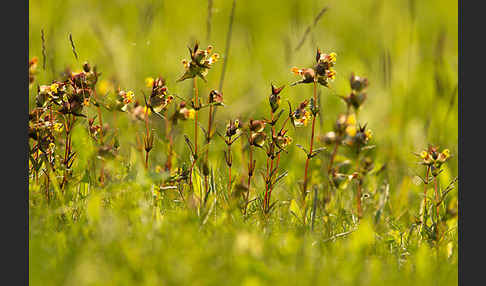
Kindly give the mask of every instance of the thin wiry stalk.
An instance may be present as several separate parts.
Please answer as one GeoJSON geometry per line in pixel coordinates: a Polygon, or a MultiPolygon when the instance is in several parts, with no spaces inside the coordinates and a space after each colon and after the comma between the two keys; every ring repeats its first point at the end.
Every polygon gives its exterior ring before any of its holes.
{"type": "Polygon", "coordinates": [[[70,34],[69,32],[69,41],[70,41],[73,53],[76,59],[77,61],[78,59],[78,55],[76,51],[76,50],[72,36],[71,32],[70,34]]]}
{"type": "Polygon", "coordinates": [[[328,6],[324,6],[326,7],[323,7],[315,18],[312,25],[309,25],[304,33],[304,34],[301,40],[295,49],[296,52],[301,48],[305,41],[305,40],[313,27],[315,27],[315,26],[320,19],[328,9],[328,6]]]}
{"type": "Polygon", "coordinates": [[[45,42],[45,36],[44,31],[45,30],[41,29],[41,33],[42,47],[43,64],[43,69],[45,72],[46,68],[46,58],[47,58],[45,42]]]}

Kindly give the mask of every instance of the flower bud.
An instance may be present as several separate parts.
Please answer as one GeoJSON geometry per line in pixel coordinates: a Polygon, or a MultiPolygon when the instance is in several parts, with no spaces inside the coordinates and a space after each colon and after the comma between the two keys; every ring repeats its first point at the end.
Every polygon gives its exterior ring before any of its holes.
{"type": "Polygon", "coordinates": [[[349,97],[348,99],[352,106],[356,109],[357,109],[363,104],[367,97],[367,94],[364,92],[360,92],[358,93],[352,92],[349,97]]]}
{"type": "Polygon", "coordinates": [[[240,127],[239,125],[239,121],[238,119],[234,120],[235,121],[230,120],[226,128],[226,135],[227,137],[231,137],[235,135],[240,127]]]}
{"type": "Polygon", "coordinates": [[[334,131],[339,134],[340,133],[341,133],[346,129],[347,125],[347,118],[345,114],[340,114],[337,119],[334,126],[334,131]]]}
{"type": "Polygon", "coordinates": [[[262,132],[256,132],[258,133],[253,133],[250,138],[250,144],[254,146],[261,147],[263,147],[264,144],[266,139],[266,134],[262,132]]]}
{"type": "Polygon", "coordinates": [[[250,131],[253,132],[262,132],[264,129],[265,125],[265,121],[261,120],[254,120],[250,119],[249,126],[250,131]]]}
{"type": "Polygon", "coordinates": [[[84,72],[85,72],[87,73],[91,71],[91,67],[88,62],[86,62],[83,64],[83,68],[84,72]]]}
{"type": "Polygon", "coordinates": [[[211,91],[209,95],[209,103],[214,103],[216,105],[222,105],[223,101],[223,94],[216,90],[211,90],[211,91]]]}
{"type": "Polygon", "coordinates": [[[286,135],[282,135],[284,136],[277,136],[276,141],[277,146],[281,147],[279,148],[284,148],[290,144],[293,141],[291,137],[286,135]]]}
{"type": "Polygon", "coordinates": [[[366,78],[362,78],[358,76],[356,76],[353,72],[350,77],[350,83],[351,89],[357,92],[359,92],[366,88],[368,85],[368,79],[366,78]]]}
{"type": "Polygon", "coordinates": [[[337,139],[336,133],[332,131],[328,132],[322,137],[322,140],[326,145],[330,145],[335,143],[337,139]]]}

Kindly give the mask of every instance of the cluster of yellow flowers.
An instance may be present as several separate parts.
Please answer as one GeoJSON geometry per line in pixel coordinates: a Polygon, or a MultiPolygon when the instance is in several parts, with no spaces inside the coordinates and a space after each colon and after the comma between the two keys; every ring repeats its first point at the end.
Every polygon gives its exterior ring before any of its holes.
{"type": "Polygon", "coordinates": [[[329,82],[335,80],[336,72],[333,68],[336,62],[336,53],[333,52],[329,54],[322,53],[318,48],[316,58],[316,65],[312,68],[306,68],[300,69],[296,67],[292,67],[291,70],[294,74],[302,76],[301,80],[294,83],[292,85],[303,83],[310,83],[317,82],[324,86],[329,87],[329,82]]]}
{"type": "Polygon", "coordinates": [[[422,159],[422,163],[425,165],[439,165],[439,166],[450,158],[450,151],[449,149],[445,149],[441,152],[437,151],[440,149],[438,147],[430,146],[427,150],[423,150],[420,154],[420,158],[422,159]]]}
{"type": "Polygon", "coordinates": [[[199,45],[196,43],[193,49],[189,48],[191,58],[190,62],[183,58],[182,63],[185,69],[185,73],[177,81],[181,81],[198,76],[206,81],[205,77],[213,64],[217,62],[220,56],[216,53],[212,53],[213,48],[210,44],[206,50],[198,50],[199,45]]]}
{"type": "Polygon", "coordinates": [[[291,112],[290,117],[292,124],[296,127],[300,127],[307,126],[308,123],[312,116],[310,111],[306,109],[309,102],[309,100],[306,100],[301,103],[300,104],[298,108],[293,112],[291,112]]]}

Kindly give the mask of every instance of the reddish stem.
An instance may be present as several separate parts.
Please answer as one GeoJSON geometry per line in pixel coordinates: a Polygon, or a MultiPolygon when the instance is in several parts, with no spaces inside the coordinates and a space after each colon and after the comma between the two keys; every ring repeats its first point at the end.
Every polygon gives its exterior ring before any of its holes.
{"type": "MultiPolygon", "coordinates": [[[[303,191],[303,201],[305,202],[308,179],[308,172],[309,162],[311,158],[311,155],[313,151],[313,145],[315,133],[315,121],[316,117],[313,113],[312,131],[311,135],[310,148],[306,161],[304,178],[303,191]]],[[[318,82],[314,81],[314,104],[318,103],[317,102],[317,83],[318,82]]]]}
{"type": "Polygon", "coordinates": [[[198,125],[197,127],[198,119],[198,108],[199,110],[198,101],[198,94],[197,83],[197,79],[195,76],[193,80],[194,88],[194,97],[195,113],[194,117],[195,123],[194,127],[195,145],[195,153],[197,156],[198,144],[198,125]]]}

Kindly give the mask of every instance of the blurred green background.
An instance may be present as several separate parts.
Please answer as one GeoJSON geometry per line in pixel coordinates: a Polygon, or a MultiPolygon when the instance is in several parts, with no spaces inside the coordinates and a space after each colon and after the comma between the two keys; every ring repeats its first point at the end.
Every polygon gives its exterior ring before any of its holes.
{"type": "MultiPolygon", "coordinates": [[[[423,185],[414,185],[416,173],[424,173],[414,153],[426,148],[428,143],[451,149],[452,156],[440,181],[445,184],[458,173],[457,159],[458,137],[458,1],[339,0],[329,1],[302,0],[280,1],[239,0],[236,5],[229,56],[216,63],[207,76],[208,83],[199,82],[200,94],[206,97],[211,89],[218,89],[224,59],[228,62],[223,88],[225,107],[217,110],[216,126],[221,131],[228,120],[237,116],[244,120],[267,116],[270,84],[288,84],[298,79],[290,72],[291,66],[306,67],[313,65],[317,46],[324,52],[337,52],[336,79],[329,90],[319,86],[323,114],[317,134],[330,131],[337,115],[346,109],[343,103],[336,95],[348,94],[350,72],[369,78],[368,98],[359,114],[359,122],[367,122],[372,131],[377,165],[387,163],[387,180],[390,185],[390,216],[409,222],[419,210],[423,185]],[[327,10],[314,26],[314,17],[327,5],[327,10]],[[302,46],[298,47],[308,26],[312,27],[302,46]]],[[[409,255],[408,251],[392,250],[397,257],[382,258],[390,250],[384,246],[372,251],[358,237],[370,237],[366,227],[349,240],[333,246],[312,243],[316,237],[288,231],[296,226],[272,226],[264,231],[242,222],[238,216],[222,214],[202,230],[193,216],[166,212],[163,219],[152,222],[153,213],[146,198],[150,184],[149,179],[139,174],[136,180],[109,187],[87,201],[87,223],[67,223],[59,214],[75,209],[76,204],[56,205],[47,214],[36,200],[31,200],[30,219],[30,280],[35,285],[203,285],[256,285],[274,283],[289,285],[318,283],[322,285],[394,285],[457,284],[457,252],[450,258],[453,263],[429,264],[433,249],[421,248],[410,256],[410,263],[395,271],[395,262],[409,255]],[[112,205],[113,213],[97,212],[102,201],[112,205]],[[279,227],[282,233],[271,236],[279,227]]],[[[219,54],[224,55],[232,0],[213,0],[208,34],[208,1],[95,1],[38,1],[29,1],[29,57],[38,56],[40,65],[36,83],[48,84],[68,66],[77,71],[85,60],[97,65],[103,80],[116,80],[122,89],[134,90],[138,100],[143,102],[144,78],[159,75],[165,77],[170,91],[188,99],[192,97],[191,81],[174,82],[183,72],[181,60],[189,57],[187,47],[198,39],[203,49],[210,43],[219,54]],[[46,71],[42,70],[41,28],[46,38],[46,71]],[[74,58],[68,38],[70,32],[73,37],[80,62],[74,58]]],[[[144,124],[134,124],[126,115],[114,117],[107,112],[104,119],[118,130],[122,154],[142,170],[142,163],[134,153],[135,133],[143,132],[144,124]]],[[[302,177],[305,154],[293,145],[280,163],[289,173],[284,185],[277,188],[274,197],[283,200],[291,198],[289,189],[298,189],[295,182],[302,177]]],[[[312,84],[285,88],[281,95],[284,109],[288,98],[294,105],[312,96],[312,84]]],[[[176,151],[180,161],[189,161],[189,153],[183,142],[182,133],[192,134],[193,124],[186,122],[178,126],[176,151]]],[[[85,168],[89,142],[75,137],[74,150],[79,152],[78,168],[85,168]]],[[[216,138],[212,153],[213,167],[226,171],[222,154],[222,141],[216,138]]],[[[164,137],[159,135],[150,164],[164,165],[164,137]]],[[[308,146],[309,128],[290,131],[295,143],[308,146]]],[[[246,159],[235,151],[235,173],[245,175],[246,159]]],[[[154,118],[154,129],[163,130],[163,123],[154,118]]],[[[292,217],[280,214],[276,220],[282,222],[292,217]]],[[[257,164],[265,161],[261,151],[257,156],[257,164]]],[[[34,105],[34,88],[30,95],[30,107],[34,105]]],[[[263,185],[259,177],[254,186],[261,189],[263,185]]],[[[202,111],[202,121],[206,122],[206,112],[202,111]]],[[[324,178],[314,176],[314,184],[324,178]]],[[[123,168],[107,165],[108,170],[123,168]]],[[[451,195],[457,200],[457,190],[451,195]]]]}
{"type": "MultiPolygon", "coordinates": [[[[330,129],[338,113],[344,111],[344,105],[335,95],[349,93],[348,79],[351,72],[368,77],[370,84],[367,101],[359,117],[359,122],[368,122],[382,157],[389,161],[392,170],[407,165],[414,166],[415,156],[410,152],[422,150],[429,142],[451,150],[452,155],[457,155],[458,130],[457,93],[458,45],[457,1],[256,1],[237,1],[232,36],[223,90],[227,107],[218,110],[218,120],[228,119],[232,116],[255,117],[266,115],[270,83],[287,84],[297,79],[290,71],[292,66],[305,67],[313,63],[316,46],[325,52],[335,51],[337,55],[337,79],[330,90],[322,88],[322,133],[330,129]],[[313,28],[301,48],[296,49],[307,27],[312,24],[316,15],[325,5],[329,8],[313,28]]],[[[45,31],[47,53],[46,72],[40,72],[38,82],[43,83],[53,79],[68,66],[79,70],[81,63],[76,63],[68,39],[68,33],[72,33],[81,62],[86,60],[97,65],[104,79],[117,79],[121,88],[134,90],[138,99],[143,101],[140,89],[144,88],[144,77],[160,75],[167,79],[169,90],[186,98],[191,98],[191,82],[174,83],[183,72],[181,60],[188,57],[187,47],[197,39],[203,48],[212,43],[217,53],[224,54],[224,50],[232,1],[214,0],[212,6],[211,29],[208,41],[207,24],[208,1],[56,1],[29,1],[29,45],[30,57],[37,56],[42,63],[41,28],[45,31]]],[[[286,88],[282,94],[283,102],[289,99],[295,104],[312,95],[311,85],[286,88]]],[[[218,89],[222,65],[219,61],[210,72],[207,84],[199,83],[200,93],[206,97],[210,89],[218,89]]],[[[450,164],[453,173],[457,173],[457,160],[453,159],[450,164]]],[[[295,154],[304,160],[304,155],[300,150],[295,154]]],[[[410,173],[404,168],[401,175],[410,173]]]]}

